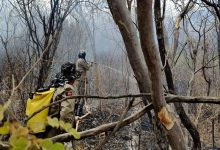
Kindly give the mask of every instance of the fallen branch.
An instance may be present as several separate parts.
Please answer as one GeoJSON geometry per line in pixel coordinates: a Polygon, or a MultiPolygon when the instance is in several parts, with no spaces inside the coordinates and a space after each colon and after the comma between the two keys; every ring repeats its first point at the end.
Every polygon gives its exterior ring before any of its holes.
{"type": "MultiPolygon", "coordinates": [[[[85,138],[97,135],[104,132],[109,131],[115,128],[115,126],[119,123],[117,122],[111,122],[113,123],[104,124],[99,126],[85,131],[79,132],[80,136],[80,139],[84,139],[85,138]]],[[[150,104],[144,107],[132,116],[128,117],[122,121],[119,127],[120,128],[125,126],[135,121],[144,115],[145,113],[153,108],[152,104],[150,104]]],[[[53,137],[50,139],[55,142],[56,141],[63,141],[75,139],[74,138],[71,134],[67,133],[63,133],[65,134],[61,134],[53,137]]]]}

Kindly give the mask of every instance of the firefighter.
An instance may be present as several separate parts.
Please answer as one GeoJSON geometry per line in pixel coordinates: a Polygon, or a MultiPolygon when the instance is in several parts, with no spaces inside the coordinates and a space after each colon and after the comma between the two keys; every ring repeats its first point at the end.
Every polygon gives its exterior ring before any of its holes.
{"type": "MultiPolygon", "coordinates": [[[[86,93],[86,87],[87,79],[86,72],[89,70],[90,66],[88,62],[87,62],[85,58],[86,56],[86,52],[83,50],[81,50],[78,55],[78,58],[76,62],[76,70],[80,72],[81,75],[79,79],[77,79],[77,86],[78,94],[81,95],[85,95],[86,93]]],[[[76,112],[76,116],[82,116],[84,103],[84,99],[77,99],[76,104],[75,106],[77,111],[76,112]]]]}

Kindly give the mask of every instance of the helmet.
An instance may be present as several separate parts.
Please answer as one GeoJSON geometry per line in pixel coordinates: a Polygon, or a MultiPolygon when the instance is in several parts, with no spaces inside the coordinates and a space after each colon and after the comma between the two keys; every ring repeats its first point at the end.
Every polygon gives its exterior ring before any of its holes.
{"type": "Polygon", "coordinates": [[[81,50],[78,55],[79,58],[85,59],[86,53],[84,50],[81,50]]]}

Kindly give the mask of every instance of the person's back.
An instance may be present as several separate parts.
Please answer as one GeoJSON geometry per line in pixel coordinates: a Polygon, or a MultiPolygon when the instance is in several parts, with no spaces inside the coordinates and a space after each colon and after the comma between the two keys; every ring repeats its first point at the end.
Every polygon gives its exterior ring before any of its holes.
{"type": "MultiPolygon", "coordinates": [[[[78,81],[77,86],[79,96],[80,95],[85,95],[86,89],[85,90],[87,81],[86,73],[89,69],[89,64],[87,63],[85,58],[86,54],[84,51],[80,51],[79,55],[78,53],[78,58],[76,62],[76,70],[80,72],[81,73],[81,77],[76,81],[78,81]]],[[[81,98],[77,99],[76,104],[77,111],[76,115],[79,116],[83,115],[82,114],[84,102],[84,99],[79,99],[81,98]]]]}
{"type": "Polygon", "coordinates": [[[87,63],[85,58],[86,54],[85,52],[80,52],[78,56],[78,58],[76,62],[76,70],[80,72],[81,74],[81,78],[80,79],[84,80],[86,75],[86,71],[90,70],[89,69],[89,64],[87,63]]]}

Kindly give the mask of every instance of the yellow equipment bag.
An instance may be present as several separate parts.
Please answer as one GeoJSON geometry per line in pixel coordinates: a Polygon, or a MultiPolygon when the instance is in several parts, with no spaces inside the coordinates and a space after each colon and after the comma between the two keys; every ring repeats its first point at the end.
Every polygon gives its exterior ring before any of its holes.
{"type": "MultiPolygon", "coordinates": [[[[47,105],[51,103],[51,100],[55,91],[55,88],[51,88],[47,91],[42,92],[38,92],[34,93],[32,100],[30,97],[27,101],[26,112],[26,114],[28,117],[32,115],[33,113],[42,108],[42,107],[47,105]]],[[[32,119],[28,120],[27,125],[31,130],[34,133],[44,132],[46,128],[47,122],[47,118],[49,110],[49,108],[47,108],[45,109],[31,118],[32,119]]]]}

